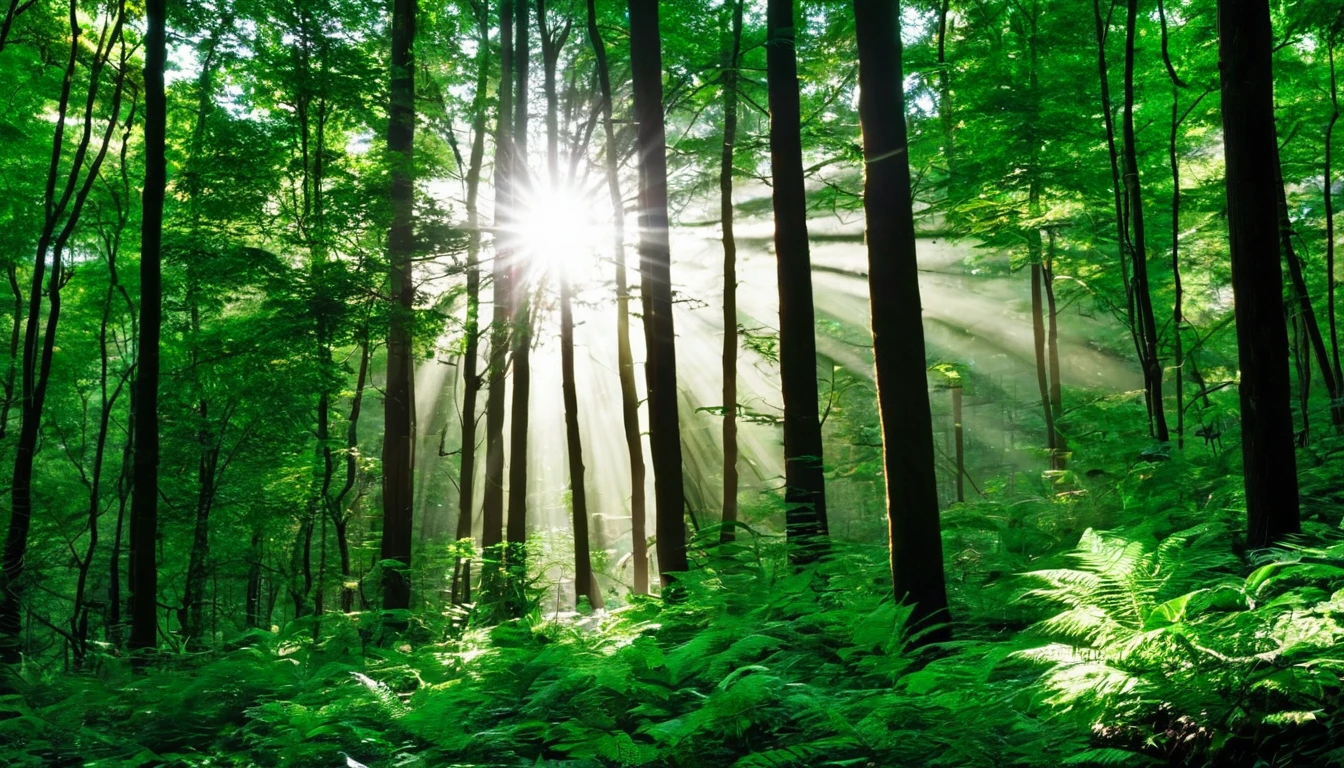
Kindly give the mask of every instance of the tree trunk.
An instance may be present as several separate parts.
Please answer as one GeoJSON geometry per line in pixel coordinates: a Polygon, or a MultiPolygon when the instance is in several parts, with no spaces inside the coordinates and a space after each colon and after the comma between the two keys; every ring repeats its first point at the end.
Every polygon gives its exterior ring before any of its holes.
{"type": "MultiPolygon", "coordinates": [[[[467,213],[468,245],[467,250],[465,348],[463,359],[463,385],[464,389],[461,431],[461,455],[459,481],[457,540],[471,539],[473,535],[474,488],[477,433],[477,403],[482,380],[477,370],[479,352],[480,271],[479,258],[481,239],[479,209],[479,189],[484,156],[490,67],[488,2],[483,2],[479,9],[478,30],[477,77],[473,106],[472,145],[467,176],[467,213]]],[[[462,557],[455,565],[452,598],[455,603],[470,602],[470,560],[462,557]]]]}
{"type": "MultiPolygon", "coordinates": [[[[525,607],[528,482],[528,439],[530,392],[530,355],[532,340],[531,289],[521,260],[516,258],[511,262],[512,319],[510,356],[512,371],[510,418],[509,488],[506,535],[508,543],[505,556],[508,576],[506,607],[511,616],[520,616],[525,607]]],[[[514,203],[530,186],[527,158],[529,52],[530,48],[528,3],[524,0],[516,0],[514,60],[516,78],[515,89],[513,138],[514,158],[510,166],[511,176],[510,182],[514,203]]]]}
{"type": "Polygon", "coordinates": [[[646,517],[645,482],[646,475],[638,413],[638,400],[630,338],[628,273],[626,261],[625,234],[625,212],[619,181],[619,160],[612,114],[612,89],[606,49],[597,26],[595,0],[587,0],[589,40],[594,50],[601,94],[603,125],[606,142],[605,157],[606,172],[613,219],[613,251],[615,258],[615,287],[617,302],[617,319],[618,371],[621,390],[623,428],[631,477],[631,526],[634,594],[647,594],[649,586],[646,517]]]}
{"type": "Polygon", "coordinates": [[[657,0],[628,0],[631,42],[631,66],[640,178],[640,234],[641,284],[647,352],[646,371],[650,439],[655,487],[657,553],[663,586],[671,586],[675,574],[687,571],[684,495],[671,278],[665,129],[662,98],[662,60],[657,0]]]}
{"type": "Polygon", "coordinates": [[[512,56],[513,2],[500,0],[501,79],[499,84],[495,163],[495,256],[492,269],[493,297],[486,423],[487,454],[485,483],[483,491],[483,521],[482,542],[486,560],[498,564],[501,554],[498,550],[504,538],[504,445],[503,430],[505,414],[506,360],[509,332],[509,313],[510,297],[507,241],[503,233],[509,225],[511,198],[510,170],[513,158],[512,137],[512,56]]]}
{"type": "MultiPolygon", "coordinates": [[[[860,112],[866,161],[865,198],[874,356],[881,425],[893,588],[897,598],[915,603],[915,622],[942,623],[948,619],[940,529],[932,419],[929,402],[907,144],[899,8],[886,0],[854,0],[859,57],[860,112]]],[[[945,627],[923,636],[930,640],[948,639],[951,632],[945,627]]]]}
{"type": "Polygon", "coordinates": [[[1271,55],[1272,33],[1267,0],[1218,0],[1218,23],[1230,250],[1240,368],[1240,397],[1249,547],[1259,549],[1300,530],[1287,343],[1279,252],[1276,189],[1278,183],[1271,55]]]}
{"type": "Polygon", "coordinates": [[[166,114],[164,71],[166,57],[165,0],[146,0],[147,32],[145,42],[145,147],[146,165],[143,200],[140,278],[141,294],[135,408],[135,445],[130,554],[131,627],[129,645],[132,652],[153,649],[157,644],[157,507],[159,450],[158,395],[160,360],[160,337],[162,321],[161,245],[166,178],[165,144],[166,114]]]}
{"type": "Polygon", "coordinates": [[[738,68],[743,26],[744,0],[732,3],[731,35],[723,53],[722,98],[724,121],[720,168],[720,207],[723,243],[723,332],[722,357],[723,429],[723,494],[721,542],[726,543],[734,540],[738,511],[738,498],[737,389],[738,327],[736,291],[737,284],[733,197],[734,154],[738,123],[738,68]]]}
{"type": "Polygon", "coordinates": [[[794,0],[770,0],[767,7],[767,57],[771,159],[779,301],[779,355],[784,418],[785,500],[788,537],[794,547],[792,558],[797,562],[813,561],[819,553],[827,528],[822,441],[818,407],[817,371],[810,257],[806,219],[807,208],[802,159],[800,102],[795,43],[794,0]]]}
{"type": "MultiPolygon", "coordinates": [[[[1134,294],[1131,282],[1129,261],[1132,250],[1128,232],[1126,209],[1114,121],[1114,111],[1110,93],[1109,74],[1106,53],[1106,42],[1110,27],[1110,12],[1104,17],[1101,11],[1101,0],[1093,0],[1096,36],[1098,47],[1098,64],[1101,102],[1111,173],[1121,277],[1126,299],[1126,318],[1137,355],[1142,358],[1144,349],[1134,307],[1134,294]]],[[[1110,8],[1114,10],[1114,0],[1110,8]]]]}
{"type": "Polygon", "coordinates": [[[1327,319],[1330,338],[1334,378],[1340,386],[1333,396],[1335,401],[1332,413],[1337,428],[1344,426],[1344,394],[1344,369],[1341,364],[1335,297],[1336,293],[1335,272],[1335,251],[1332,154],[1334,129],[1340,117],[1334,52],[1335,34],[1327,36],[1327,46],[1330,80],[1331,115],[1325,132],[1324,153],[1324,208],[1326,224],[1327,319]]]}
{"type": "MultiPolygon", "coordinates": [[[[387,346],[387,382],[385,396],[385,434],[383,452],[383,524],[381,548],[384,611],[404,611],[409,608],[413,494],[412,488],[414,403],[411,386],[413,371],[412,351],[414,287],[412,262],[415,250],[413,196],[413,145],[415,114],[413,45],[416,25],[416,0],[394,0],[392,16],[391,88],[387,148],[392,159],[391,184],[392,218],[388,246],[390,268],[389,281],[393,301],[387,346]]],[[[394,630],[405,629],[405,617],[391,616],[386,624],[394,630]]]]}
{"type": "Polygon", "coordinates": [[[1053,431],[1054,469],[1065,469],[1067,462],[1066,455],[1068,447],[1060,426],[1062,414],[1062,386],[1059,347],[1058,309],[1054,289],[1054,257],[1056,246],[1056,232],[1051,228],[1047,232],[1047,246],[1042,264],[1042,281],[1046,305],[1047,340],[1047,356],[1049,372],[1049,407],[1053,431]]]}
{"type": "Polygon", "coordinates": [[[1046,337],[1042,285],[1044,280],[1042,262],[1034,260],[1030,265],[1032,326],[1033,330],[1033,348],[1040,400],[1045,424],[1046,447],[1049,454],[1051,469],[1056,468],[1056,447],[1053,411],[1050,400],[1049,381],[1046,354],[1046,337]]]}

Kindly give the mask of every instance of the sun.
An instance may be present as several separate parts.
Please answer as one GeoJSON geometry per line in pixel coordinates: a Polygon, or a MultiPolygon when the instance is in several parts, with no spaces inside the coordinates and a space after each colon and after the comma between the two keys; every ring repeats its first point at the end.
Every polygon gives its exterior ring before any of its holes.
{"type": "Polygon", "coordinates": [[[595,221],[593,201],[582,191],[569,187],[553,187],[538,185],[538,189],[530,190],[520,200],[519,215],[516,220],[515,233],[519,255],[540,270],[550,273],[562,272],[572,278],[581,277],[584,270],[591,268],[597,245],[596,238],[600,230],[599,222],[595,221]]]}

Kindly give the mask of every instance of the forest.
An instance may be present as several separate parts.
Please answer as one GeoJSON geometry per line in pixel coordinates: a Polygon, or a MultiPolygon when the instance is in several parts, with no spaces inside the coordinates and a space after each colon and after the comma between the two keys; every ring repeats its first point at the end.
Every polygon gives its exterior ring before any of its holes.
{"type": "Polygon", "coordinates": [[[147,0],[0,0],[0,527],[0,763],[9,766],[736,768],[953,766],[1344,766],[1344,382],[1340,334],[1344,185],[1344,5],[1334,0],[147,0]]]}

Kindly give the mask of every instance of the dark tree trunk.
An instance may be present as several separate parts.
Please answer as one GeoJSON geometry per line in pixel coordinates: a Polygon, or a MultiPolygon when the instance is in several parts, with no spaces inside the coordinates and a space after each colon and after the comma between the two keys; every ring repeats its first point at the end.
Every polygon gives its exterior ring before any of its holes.
{"type": "Polygon", "coordinates": [[[493,297],[486,422],[486,472],[483,493],[483,519],[482,542],[487,560],[498,564],[504,535],[504,461],[505,449],[503,431],[505,417],[506,359],[509,335],[509,313],[510,297],[507,241],[504,232],[508,228],[511,199],[510,170],[513,158],[512,135],[513,106],[512,57],[513,2],[500,0],[501,77],[499,86],[495,162],[495,256],[492,269],[493,297]]]}
{"type": "Polygon", "coordinates": [[[261,582],[263,554],[262,528],[260,523],[255,523],[251,534],[247,580],[245,590],[245,626],[249,628],[262,628],[262,618],[260,614],[261,602],[261,582]]]}
{"type": "Polygon", "coordinates": [[[732,3],[731,34],[723,52],[722,99],[724,122],[720,166],[720,209],[723,244],[723,336],[722,353],[723,433],[723,496],[721,542],[734,541],[738,510],[738,467],[739,451],[737,441],[737,366],[738,352],[736,287],[737,283],[733,196],[734,155],[738,123],[738,67],[743,26],[744,0],[732,3]]]}
{"type": "MultiPolygon", "coordinates": [[[[387,147],[392,160],[391,182],[392,220],[388,241],[390,290],[393,300],[387,346],[387,382],[385,396],[385,432],[383,452],[383,524],[381,548],[381,561],[395,561],[400,565],[383,569],[383,610],[403,611],[409,608],[413,494],[413,436],[414,402],[412,394],[413,363],[411,350],[414,291],[412,263],[415,249],[413,223],[413,145],[415,114],[413,45],[416,26],[416,0],[394,0],[392,17],[391,86],[387,147]]],[[[405,618],[391,618],[387,625],[395,630],[405,628],[405,618]]]]}
{"type": "Polygon", "coordinates": [[[657,0],[628,0],[631,42],[631,66],[640,178],[639,201],[641,276],[647,356],[646,367],[650,440],[655,486],[657,552],[662,583],[670,587],[675,575],[687,571],[684,498],[671,278],[665,129],[662,96],[662,60],[657,0]]]}
{"type": "Polygon", "coordinates": [[[1156,439],[1164,443],[1170,441],[1164,407],[1162,389],[1163,373],[1157,347],[1157,330],[1147,274],[1147,252],[1141,186],[1138,169],[1134,117],[1135,96],[1134,85],[1136,27],[1138,0],[1128,0],[1123,120],[1124,164],[1125,182],[1132,229],[1133,259],[1132,289],[1143,345],[1140,361],[1144,372],[1145,388],[1156,439]]]}
{"type": "MultiPolygon", "coordinates": [[[[1281,170],[1276,152],[1275,158],[1277,181],[1275,186],[1278,229],[1278,238],[1298,306],[1296,313],[1305,336],[1315,354],[1326,389],[1332,402],[1344,395],[1340,388],[1341,382],[1336,378],[1305,279],[1301,259],[1293,245],[1293,230],[1287,207],[1286,194],[1281,170]]],[[[1336,406],[1332,411],[1338,425],[1344,412],[1336,406]]],[[[1311,373],[1308,367],[1307,376],[1311,373]]]]}
{"type": "Polygon", "coordinates": [[[17,275],[17,266],[12,263],[7,268],[7,275],[13,299],[12,320],[9,348],[9,363],[3,384],[4,400],[0,410],[0,440],[8,434],[9,418],[15,396],[15,384],[19,358],[19,345],[23,327],[23,298],[17,275]]]}
{"type": "Polygon", "coordinates": [[[1108,13],[1104,17],[1101,11],[1101,0],[1093,0],[1096,38],[1098,46],[1098,64],[1101,102],[1111,173],[1121,278],[1124,287],[1126,302],[1126,318],[1137,355],[1142,358],[1144,349],[1134,308],[1134,293],[1131,283],[1129,262],[1132,249],[1128,233],[1126,209],[1114,121],[1114,111],[1110,93],[1109,74],[1106,53],[1106,41],[1110,31],[1111,12],[1115,8],[1112,0],[1108,13]]]}
{"type": "Polygon", "coordinates": [[[141,260],[140,270],[141,294],[134,425],[135,444],[130,555],[131,627],[129,645],[132,651],[146,651],[157,646],[157,508],[159,451],[158,394],[162,314],[161,245],[166,177],[165,145],[166,113],[164,70],[166,55],[165,0],[146,0],[147,32],[145,42],[145,147],[146,165],[143,200],[141,260]]]}
{"type": "Polygon", "coordinates": [[[1054,468],[1063,470],[1066,466],[1067,444],[1060,425],[1062,414],[1062,386],[1059,347],[1058,307],[1054,290],[1054,258],[1056,246],[1056,232],[1051,228],[1047,233],[1047,246],[1042,264],[1042,280],[1046,305],[1047,345],[1047,354],[1049,378],[1049,408],[1053,430],[1054,468]]]}
{"type": "Polygon", "coordinates": [[[1324,208],[1326,227],[1327,318],[1330,340],[1334,377],[1340,386],[1333,396],[1335,400],[1333,414],[1336,427],[1344,426],[1344,390],[1344,370],[1341,366],[1341,359],[1336,307],[1335,258],[1336,251],[1335,240],[1333,189],[1333,133],[1340,116],[1334,51],[1335,35],[1331,33],[1327,38],[1327,46],[1330,80],[1331,115],[1326,127],[1324,146],[1324,208]]]}
{"type": "MultiPolygon", "coordinates": [[[[947,621],[947,600],[944,578],[932,422],[925,370],[927,365],[922,322],[905,120],[899,8],[886,0],[854,0],[859,57],[860,110],[866,162],[865,201],[875,365],[883,443],[891,569],[895,596],[915,604],[915,621],[938,623],[947,621]]],[[[951,633],[944,627],[927,636],[930,640],[947,639],[951,633]]]]}
{"type": "Polygon", "coordinates": [[[770,141],[779,301],[779,352],[784,419],[785,499],[788,536],[796,562],[815,560],[827,530],[821,426],[819,421],[815,328],[806,212],[807,208],[802,159],[800,101],[795,44],[794,0],[770,0],[767,7],[767,60],[770,115],[770,141]]]}
{"type": "Polygon", "coordinates": [[[617,317],[618,371],[621,389],[623,429],[631,475],[631,525],[633,572],[633,590],[635,594],[647,594],[649,586],[646,516],[645,483],[646,478],[638,411],[638,399],[630,339],[628,271],[626,262],[624,205],[619,182],[619,159],[612,114],[612,89],[606,49],[597,26],[595,0],[588,0],[588,33],[595,55],[602,101],[602,113],[606,147],[604,155],[613,220],[613,251],[615,258],[615,286],[617,301],[617,317]]]}
{"type": "Polygon", "coordinates": [[[593,587],[594,579],[590,555],[589,528],[582,447],[574,369],[574,326],[570,282],[562,267],[560,277],[561,344],[562,366],[562,388],[565,416],[574,541],[576,603],[581,604],[586,597],[591,606],[594,602],[593,587]]]}
{"type": "Polygon", "coordinates": [[[1282,294],[1276,191],[1278,184],[1271,56],[1272,36],[1268,0],[1218,0],[1218,22],[1229,232],[1240,369],[1240,397],[1249,547],[1261,548],[1300,530],[1288,363],[1288,345],[1282,294]]]}
{"type": "MultiPolygon", "coordinates": [[[[506,535],[508,543],[506,554],[508,578],[506,606],[511,616],[520,616],[525,607],[526,559],[528,486],[528,434],[530,410],[530,355],[532,339],[531,291],[522,261],[516,258],[511,262],[512,319],[510,352],[512,375],[510,414],[509,473],[506,535]]],[[[514,62],[516,73],[513,134],[514,158],[510,166],[510,181],[515,203],[519,194],[530,187],[527,156],[529,58],[530,54],[529,13],[527,0],[516,0],[514,62]]]]}
{"type": "Polygon", "coordinates": [[[1056,435],[1052,408],[1050,400],[1049,381],[1046,354],[1046,335],[1042,286],[1044,280],[1042,264],[1038,261],[1033,261],[1030,266],[1032,327],[1034,356],[1040,400],[1045,424],[1046,446],[1050,458],[1051,468],[1055,468],[1056,458],[1056,435]]]}
{"type": "MultiPolygon", "coordinates": [[[[483,0],[478,7],[478,35],[477,76],[473,107],[472,132],[472,145],[467,174],[467,220],[468,236],[466,290],[465,350],[463,357],[463,405],[461,431],[461,457],[459,477],[457,540],[472,539],[475,486],[477,407],[481,378],[477,369],[479,354],[480,271],[479,260],[481,241],[479,209],[479,188],[484,157],[490,68],[490,55],[488,2],[483,0]]],[[[462,558],[455,564],[452,597],[455,603],[470,602],[470,559],[462,558]]]]}

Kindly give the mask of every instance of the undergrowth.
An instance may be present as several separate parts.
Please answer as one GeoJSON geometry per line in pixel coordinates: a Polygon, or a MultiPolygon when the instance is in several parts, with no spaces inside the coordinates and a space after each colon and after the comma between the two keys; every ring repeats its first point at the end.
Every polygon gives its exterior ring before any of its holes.
{"type": "Polygon", "coordinates": [[[246,636],[225,653],[167,657],[141,676],[109,656],[90,675],[27,676],[19,692],[0,698],[0,736],[7,766],[328,766],[348,760],[372,766],[630,766],[780,768],[785,766],[1344,765],[1344,719],[1339,714],[1344,654],[1344,539],[1340,539],[1337,498],[1342,454],[1325,447],[1319,462],[1304,468],[1308,533],[1275,552],[1245,552],[1238,526],[1239,485],[1229,453],[1196,452],[1097,472],[1079,457],[1071,469],[1022,480],[1017,491],[954,507],[943,518],[957,641],[927,646],[891,594],[882,547],[840,544],[824,562],[801,571],[788,567],[777,540],[744,535],[740,544],[698,549],[697,568],[681,581],[682,599],[637,598],[598,614],[548,617],[538,607],[524,619],[488,626],[483,608],[419,617],[412,637],[386,648],[370,643],[360,615],[325,617],[316,643],[310,623],[246,636]]]}

